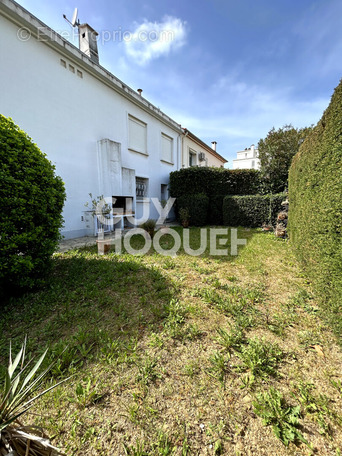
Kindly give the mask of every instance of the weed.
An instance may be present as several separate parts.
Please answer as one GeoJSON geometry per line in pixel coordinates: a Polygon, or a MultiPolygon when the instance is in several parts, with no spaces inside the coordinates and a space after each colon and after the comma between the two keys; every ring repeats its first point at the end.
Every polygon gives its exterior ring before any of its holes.
{"type": "Polygon", "coordinates": [[[330,382],[335,389],[341,393],[342,396],[342,381],[340,380],[336,380],[336,381],[331,378],[330,377],[330,382]]]}
{"type": "Polygon", "coordinates": [[[223,386],[224,384],[226,375],[228,368],[228,362],[229,358],[225,357],[222,353],[218,352],[213,352],[215,353],[211,356],[209,360],[212,366],[208,371],[210,375],[219,380],[219,381],[223,386]]]}
{"type": "Polygon", "coordinates": [[[138,368],[139,373],[138,374],[136,378],[138,382],[140,382],[144,384],[145,385],[152,383],[157,379],[162,377],[162,373],[158,372],[156,368],[158,364],[158,360],[149,358],[150,357],[143,358],[143,362],[139,363],[135,363],[138,368]]]}
{"type": "Polygon", "coordinates": [[[170,456],[174,454],[177,448],[178,447],[174,446],[171,440],[168,435],[161,431],[158,434],[158,438],[157,443],[158,444],[154,445],[155,449],[157,452],[158,456],[170,456]]]}
{"type": "Polygon", "coordinates": [[[198,361],[191,361],[185,365],[183,369],[184,374],[192,378],[197,374],[198,374],[200,370],[199,363],[198,361]]]}
{"type": "Polygon", "coordinates": [[[264,425],[271,425],[276,436],[287,446],[292,442],[300,441],[308,445],[309,445],[307,441],[298,429],[299,425],[300,410],[300,406],[296,406],[294,407],[287,404],[282,394],[271,386],[268,392],[258,394],[255,401],[253,401],[254,413],[262,419],[264,425]]]}
{"type": "Polygon", "coordinates": [[[149,453],[145,451],[145,445],[143,442],[137,441],[136,446],[129,446],[124,443],[123,442],[123,446],[125,453],[126,456],[149,456],[149,453]]]}
{"type": "Polygon", "coordinates": [[[100,394],[97,389],[96,382],[89,377],[82,382],[77,383],[75,392],[78,405],[84,408],[97,402],[103,397],[103,394],[100,394]]]}
{"type": "Polygon", "coordinates": [[[250,376],[250,381],[258,377],[264,379],[269,375],[276,376],[277,372],[277,366],[283,355],[283,353],[277,345],[254,338],[256,339],[249,339],[248,344],[243,346],[241,351],[238,355],[242,362],[242,365],[236,367],[239,371],[249,370],[250,376]]]}
{"type": "Polygon", "coordinates": [[[327,434],[331,434],[331,429],[329,424],[326,417],[335,418],[339,419],[334,412],[330,409],[329,405],[331,401],[328,397],[322,394],[315,396],[312,391],[313,391],[315,387],[313,384],[305,382],[300,382],[295,388],[293,396],[298,399],[303,406],[306,413],[313,417],[313,418],[319,425],[321,429],[320,433],[327,434]]]}
{"type": "Polygon", "coordinates": [[[230,353],[232,349],[237,350],[235,351],[240,351],[242,347],[246,340],[243,332],[240,327],[235,327],[229,332],[221,328],[217,329],[218,336],[216,340],[220,345],[224,347],[224,349],[230,353]]]}

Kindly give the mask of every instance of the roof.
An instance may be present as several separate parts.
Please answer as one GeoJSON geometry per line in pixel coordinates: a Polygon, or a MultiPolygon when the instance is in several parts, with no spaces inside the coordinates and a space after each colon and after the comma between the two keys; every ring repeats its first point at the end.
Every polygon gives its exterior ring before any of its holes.
{"type": "Polygon", "coordinates": [[[179,124],[119,79],[102,66],[94,62],[85,54],[76,47],[13,0],[0,0],[0,14],[2,15],[20,27],[25,26],[31,35],[55,50],[57,52],[73,61],[84,70],[129,100],[179,133],[183,131],[180,124],[179,124]]]}
{"type": "Polygon", "coordinates": [[[187,129],[185,128],[183,128],[184,132],[184,134],[186,134],[195,142],[202,147],[208,152],[224,163],[227,163],[228,161],[214,150],[214,149],[205,143],[199,138],[187,129]]]}

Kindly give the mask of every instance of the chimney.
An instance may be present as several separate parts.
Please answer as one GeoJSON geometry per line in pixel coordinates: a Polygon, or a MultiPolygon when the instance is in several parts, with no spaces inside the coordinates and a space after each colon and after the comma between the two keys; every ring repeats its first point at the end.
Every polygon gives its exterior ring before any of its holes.
{"type": "Polygon", "coordinates": [[[86,54],[93,62],[99,64],[99,59],[97,42],[97,38],[98,34],[92,27],[85,23],[78,25],[79,37],[79,46],[80,50],[86,54]]]}
{"type": "Polygon", "coordinates": [[[255,146],[253,143],[250,148],[251,151],[253,155],[252,156],[254,157],[255,150],[255,146]]]}
{"type": "Polygon", "coordinates": [[[216,141],[212,141],[211,145],[212,143],[212,148],[216,153],[216,148],[217,142],[216,141]]]}
{"type": "Polygon", "coordinates": [[[137,91],[141,97],[143,90],[141,89],[137,89],[137,91]]]}

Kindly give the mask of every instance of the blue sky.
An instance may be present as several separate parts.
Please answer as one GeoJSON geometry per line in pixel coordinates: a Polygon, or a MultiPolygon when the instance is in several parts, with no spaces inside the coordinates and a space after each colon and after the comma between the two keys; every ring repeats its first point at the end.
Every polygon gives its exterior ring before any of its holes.
{"type": "Polygon", "coordinates": [[[211,0],[94,0],[64,0],[49,3],[44,0],[19,0],[21,5],[58,32],[71,32],[71,28],[61,16],[65,13],[70,19],[77,5],[81,22],[87,22],[100,33],[99,51],[101,64],[134,89],[143,88],[143,96],[209,144],[214,140],[218,142],[217,151],[229,160],[229,168],[237,151],[245,148],[265,137],[272,127],[278,128],[290,123],[296,127],[302,127],[317,123],[342,75],[342,4],[341,0],[211,0]]]}

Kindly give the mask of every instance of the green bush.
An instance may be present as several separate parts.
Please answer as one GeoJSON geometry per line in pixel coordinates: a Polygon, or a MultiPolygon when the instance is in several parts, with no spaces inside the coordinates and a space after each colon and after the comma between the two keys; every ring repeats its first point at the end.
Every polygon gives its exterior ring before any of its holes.
{"type": "Polygon", "coordinates": [[[223,211],[222,213],[223,206],[223,202],[225,195],[214,195],[210,197],[208,215],[208,223],[212,225],[222,225],[223,221],[223,211]]]}
{"type": "Polygon", "coordinates": [[[29,288],[41,283],[42,279],[49,267],[51,254],[55,251],[60,236],[59,231],[62,225],[62,218],[61,214],[65,198],[64,185],[60,178],[55,176],[54,167],[28,136],[15,125],[12,120],[0,115],[0,264],[0,290],[7,288],[29,288]]]}
{"type": "Polygon", "coordinates": [[[334,93],[329,106],[314,129],[301,146],[292,163],[289,175],[289,199],[290,203],[288,228],[291,242],[297,257],[310,279],[320,299],[325,315],[341,338],[342,331],[342,224],[342,80],[334,93]]]}
{"type": "Polygon", "coordinates": [[[235,195],[256,194],[260,192],[261,184],[260,175],[259,171],[253,170],[232,170],[221,168],[199,167],[191,167],[175,171],[170,173],[170,182],[169,184],[170,196],[178,198],[184,195],[197,194],[203,193],[210,198],[216,195],[235,195]]]}
{"type": "Polygon", "coordinates": [[[281,210],[281,202],[285,199],[285,194],[278,194],[276,195],[259,195],[237,196],[226,196],[223,201],[223,224],[227,226],[259,227],[264,223],[269,224],[267,223],[275,224],[277,215],[281,210]]]}
{"type": "Polygon", "coordinates": [[[209,203],[209,199],[206,195],[202,194],[198,194],[194,195],[184,195],[177,199],[177,207],[178,211],[183,208],[188,210],[189,214],[189,224],[193,226],[202,226],[206,224],[207,220],[208,209],[209,203]]]}

